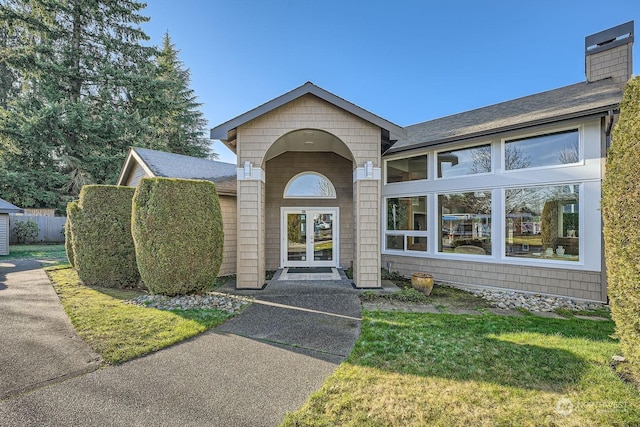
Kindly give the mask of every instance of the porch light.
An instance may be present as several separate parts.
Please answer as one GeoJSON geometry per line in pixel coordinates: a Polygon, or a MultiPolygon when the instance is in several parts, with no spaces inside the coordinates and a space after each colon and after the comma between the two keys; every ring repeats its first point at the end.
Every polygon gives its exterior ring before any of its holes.
{"type": "Polygon", "coordinates": [[[373,178],[373,162],[371,161],[367,161],[365,164],[365,174],[366,178],[370,179],[373,178]]]}

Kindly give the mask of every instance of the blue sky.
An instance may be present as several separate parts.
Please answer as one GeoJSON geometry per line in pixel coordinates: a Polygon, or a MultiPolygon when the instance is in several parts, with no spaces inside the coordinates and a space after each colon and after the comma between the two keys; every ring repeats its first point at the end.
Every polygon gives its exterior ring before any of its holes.
{"type": "MultiPolygon", "coordinates": [[[[640,28],[640,2],[636,0],[538,0],[534,1],[514,0],[497,1],[467,0],[449,1],[259,0],[149,0],[144,14],[152,19],[142,27],[153,43],[159,45],[166,30],[180,52],[180,58],[191,72],[192,83],[210,127],[220,124],[309,81],[394,123],[404,126],[584,81],[584,37],[631,20],[640,28]]],[[[235,156],[217,141],[213,147],[222,161],[235,162],[235,156]]],[[[640,73],[639,54],[634,48],[634,72],[640,73]]]]}

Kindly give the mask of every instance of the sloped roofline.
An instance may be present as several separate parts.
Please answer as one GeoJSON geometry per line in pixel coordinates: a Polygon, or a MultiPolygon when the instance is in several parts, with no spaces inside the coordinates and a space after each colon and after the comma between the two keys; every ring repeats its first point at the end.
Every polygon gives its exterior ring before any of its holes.
{"type": "Polygon", "coordinates": [[[136,163],[140,165],[150,177],[156,177],[156,175],[149,167],[141,156],[135,151],[135,147],[131,147],[124,165],[116,185],[121,186],[126,186],[126,179],[130,173],[136,163]]]}
{"type": "Polygon", "coordinates": [[[24,211],[23,209],[16,206],[5,200],[0,198],[0,213],[6,214],[9,213],[23,213],[24,211]]]}
{"type": "Polygon", "coordinates": [[[219,140],[223,143],[235,153],[235,145],[231,143],[235,138],[235,130],[240,126],[290,102],[307,94],[311,94],[344,110],[371,123],[376,125],[388,133],[388,140],[395,141],[406,137],[406,132],[404,128],[386,120],[317,86],[311,82],[307,82],[299,87],[228,121],[211,129],[210,134],[211,139],[219,140]]]}

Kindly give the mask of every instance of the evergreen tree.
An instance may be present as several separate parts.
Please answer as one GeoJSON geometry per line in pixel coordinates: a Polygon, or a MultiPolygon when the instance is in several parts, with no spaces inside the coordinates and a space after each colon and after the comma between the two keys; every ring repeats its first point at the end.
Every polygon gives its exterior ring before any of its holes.
{"type": "Polygon", "coordinates": [[[153,71],[156,78],[153,85],[142,86],[142,91],[137,93],[136,100],[137,109],[143,117],[147,118],[151,131],[147,138],[145,145],[149,148],[197,157],[217,158],[216,154],[212,153],[210,149],[210,140],[205,136],[207,123],[200,109],[202,104],[197,102],[197,98],[194,91],[190,87],[190,72],[179,58],[179,51],[172,42],[167,31],[164,36],[162,49],[158,53],[155,59],[155,67],[153,71]]]}
{"type": "Polygon", "coordinates": [[[144,72],[154,52],[153,48],[141,46],[140,41],[149,39],[137,25],[149,19],[139,14],[145,4],[128,0],[7,0],[0,8],[1,33],[15,36],[0,42],[1,47],[10,42],[15,43],[0,67],[0,78],[9,78],[20,89],[18,94],[7,93],[5,102],[0,105],[1,124],[0,129],[0,192],[9,200],[25,206],[62,206],[71,198],[75,198],[83,184],[113,182],[117,176],[129,146],[136,144],[140,134],[148,133],[147,125],[140,116],[130,111],[130,94],[133,88],[151,84],[151,76],[144,72]]]}
{"type": "Polygon", "coordinates": [[[602,190],[602,209],[608,291],[613,319],[616,325],[616,333],[619,337],[621,350],[629,362],[629,367],[638,381],[640,379],[640,232],[638,217],[640,210],[640,182],[638,178],[638,166],[640,162],[640,77],[636,76],[627,82],[620,108],[620,116],[613,132],[610,148],[607,155],[606,167],[602,190]]]}

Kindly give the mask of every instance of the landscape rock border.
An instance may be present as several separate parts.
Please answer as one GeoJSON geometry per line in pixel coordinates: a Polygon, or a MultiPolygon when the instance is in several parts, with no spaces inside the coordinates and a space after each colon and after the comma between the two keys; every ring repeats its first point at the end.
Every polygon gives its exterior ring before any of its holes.
{"type": "Polygon", "coordinates": [[[158,309],[163,310],[174,310],[179,309],[183,310],[196,309],[217,309],[225,311],[229,313],[237,313],[242,310],[251,303],[252,299],[244,297],[235,296],[213,292],[209,293],[171,297],[159,294],[155,295],[142,295],[131,300],[126,301],[126,303],[138,306],[158,309]]]}
{"type": "Polygon", "coordinates": [[[476,296],[485,300],[496,307],[502,309],[524,309],[533,312],[553,312],[557,310],[562,309],[573,311],[588,311],[609,308],[606,304],[597,302],[587,301],[579,301],[569,298],[538,294],[531,294],[522,292],[510,291],[501,291],[493,289],[472,289],[470,288],[465,290],[476,296]]]}

